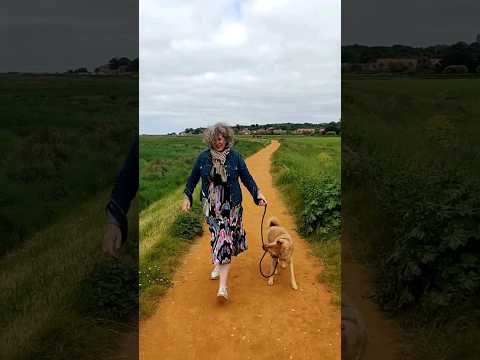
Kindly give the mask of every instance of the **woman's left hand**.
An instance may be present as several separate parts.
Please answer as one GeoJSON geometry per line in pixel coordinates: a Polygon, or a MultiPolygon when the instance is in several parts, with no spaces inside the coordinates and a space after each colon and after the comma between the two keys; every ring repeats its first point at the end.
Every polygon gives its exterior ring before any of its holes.
{"type": "Polygon", "coordinates": [[[265,206],[267,205],[267,201],[264,195],[260,192],[257,197],[259,201],[258,204],[260,206],[265,206]]]}

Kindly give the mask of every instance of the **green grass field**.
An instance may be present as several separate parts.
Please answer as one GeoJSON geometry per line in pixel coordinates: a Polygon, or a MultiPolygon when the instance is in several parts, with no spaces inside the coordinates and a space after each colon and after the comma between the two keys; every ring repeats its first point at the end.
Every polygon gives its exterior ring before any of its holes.
{"type": "MultiPolygon", "coordinates": [[[[189,175],[194,162],[199,153],[206,148],[201,136],[174,137],[162,136],[141,136],[140,141],[140,189],[139,193],[141,206],[142,210],[148,207],[151,203],[164,197],[180,186],[184,186],[187,178],[189,175]]],[[[265,142],[257,139],[237,137],[235,147],[243,154],[250,154],[260,148],[265,142]]]]}
{"type": "MultiPolygon", "coordinates": [[[[143,319],[152,314],[156,307],[160,296],[169,288],[171,279],[182,256],[189,248],[190,241],[202,233],[203,218],[200,211],[198,198],[199,184],[194,195],[194,206],[191,212],[183,214],[180,209],[185,184],[198,154],[206,148],[200,136],[184,137],[150,136],[141,136],[140,141],[140,198],[143,204],[140,216],[140,314],[143,319]],[[189,229],[186,233],[183,229],[189,229]]],[[[235,148],[246,158],[267,144],[269,140],[246,138],[236,138],[235,148]]]]}
{"type": "MultiPolygon", "coordinates": [[[[114,262],[103,257],[100,250],[106,219],[104,210],[117,172],[122,164],[138,128],[138,78],[118,77],[84,77],[45,75],[1,75],[0,102],[4,110],[0,135],[0,162],[4,170],[0,175],[0,270],[0,301],[2,308],[0,314],[0,358],[17,359],[83,359],[100,358],[115,351],[118,346],[115,336],[130,327],[129,321],[116,315],[134,311],[137,307],[130,297],[121,302],[118,297],[135,293],[138,283],[135,260],[139,239],[133,225],[122,259],[114,262]],[[118,295],[107,289],[105,284],[116,280],[123,288],[118,295]],[[113,299],[106,302],[105,295],[113,299]]],[[[135,223],[139,206],[134,205],[129,215],[131,223],[135,223]]]]}
{"type": "Polygon", "coordinates": [[[54,76],[26,75],[0,75],[0,106],[4,109],[0,134],[0,163],[4,170],[0,174],[0,256],[24,241],[37,231],[56,222],[78,204],[111,186],[113,177],[121,164],[138,129],[138,79],[132,78],[54,76]]]}
{"type": "Polygon", "coordinates": [[[325,267],[325,271],[321,273],[320,280],[326,283],[334,296],[334,302],[339,303],[341,264],[340,228],[341,194],[340,190],[341,168],[340,146],[341,142],[340,137],[282,137],[281,146],[273,158],[273,171],[276,184],[282,191],[296,219],[298,231],[309,241],[313,254],[320,258],[325,267]]]}
{"type": "Polygon", "coordinates": [[[363,79],[343,81],[342,86],[343,159],[342,190],[343,220],[357,258],[369,266],[377,279],[376,299],[384,309],[394,314],[410,339],[419,359],[474,359],[479,352],[479,314],[480,266],[479,260],[480,220],[480,184],[478,176],[480,172],[480,134],[478,97],[479,79],[379,79],[363,77],[363,79]]]}

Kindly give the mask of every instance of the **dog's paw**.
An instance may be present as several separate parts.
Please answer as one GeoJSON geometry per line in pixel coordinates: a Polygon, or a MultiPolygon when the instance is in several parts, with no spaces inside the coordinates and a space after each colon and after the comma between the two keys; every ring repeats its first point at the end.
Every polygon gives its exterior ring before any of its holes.
{"type": "Polygon", "coordinates": [[[274,282],[273,279],[274,278],[269,278],[268,281],[268,285],[271,286],[272,286],[274,282]]]}
{"type": "Polygon", "coordinates": [[[297,290],[298,290],[298,285],[296,284],[292,284],[292,289],[297,290]]]}

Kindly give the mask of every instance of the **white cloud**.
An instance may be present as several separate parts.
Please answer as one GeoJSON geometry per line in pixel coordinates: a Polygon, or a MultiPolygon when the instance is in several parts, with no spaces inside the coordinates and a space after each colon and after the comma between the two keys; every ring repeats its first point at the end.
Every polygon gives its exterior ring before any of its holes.
{"type": "Polygon", "coordinates": [[[241,46],[246,42],[247,36],[247,30],[245,26],[239,23],[225,23],[227,24],[222,24],[218,32],[213,36],[213,40],[214,44],[218,44],[219,46],[234,47],[241,46]]]}
{"type": "Polygon", "coordinates": [[[257,1],[253,1],[253,3],[252,10],[257,14],[270,14],[276,12],[276,10],[284,8],[289,5],[290,1],[286,0],[255,0],[257,1]]]}
{"type": "Polygon", "coordinates": [[[206,1],[196,0],[177,2],[150,0],[143,0],[140,4],[140,133],[163,133],[182,130],[188,127],[206,126],[220,120],[233,124],[243,124],[275,122],[311,122],[338,121],[340,114],[340,0],[306,0],[300,1],[276,0],[249,1],[231,0],[206,1]]]}

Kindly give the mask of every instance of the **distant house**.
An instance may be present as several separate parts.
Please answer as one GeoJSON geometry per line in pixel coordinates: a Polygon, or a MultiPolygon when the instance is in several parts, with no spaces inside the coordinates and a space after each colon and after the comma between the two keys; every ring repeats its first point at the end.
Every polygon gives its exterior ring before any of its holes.
{"type": "Polygon", "coordinates": [[[417,68],[418,59],[410,58],[379,58],[374,64],[376,65],[371,65],[371,71],[382,72],[415,72],[417,68]]]}
{"type": "Polygon", "coordinates": [[[267,133],[265,129],[259,129],[255,131],[252,133],[259,135],[265,135],[267,133]]]}
{"type": "Polygon", "coordinates": [[[273,132],[273,134],[278,135],[286,134],[287,132],[286,130],[278,129],[274,129],[273,132]]]}
{"type": "Polygon", "coordinates": [[[429,64],[430,68],[435,69],[441,69],[443,66],[443,59],[441,58],[430,58],[429,60],[429,64]]]}
{"type": "Polygon", "coordinates": [[[443,58],[432,58],[425,56],[424,57],[412,58],[380,58],[375,61],[364,63],[342,63],[342,72],[363,73],[392,73],[399,72],[410,73],[420,71],[431,70],[438,71],[443,68],[443,58]]]}
{"type": "Polygon", "coordinates": [[[117,74],[117,70],[115,69],[111,69],[109,65],[107,64],[99,66],[95,69],[95,73],[99,75],[113,75],[117,74]]]}
{"type": "Polygon", "coordinates": [[[318,131],[321,135],[325,135],[326,133],[326,129],[325,128],[322,128],[318,129],[318,131]]]}
{"type": "Polygon", "coordinates": [[[454,73],[459,74],[468,73],[468,67],[464,65],[450,65],[446,67],[443,69],[443,73],[448,74],[452,74],[454,73]]]}
{"type": "Polygon", "coordinates": [[[336,135],[338,134],[334,131],[328,131],[324,134],[330,136],[334,135],[336,135]]]}
{"type": "Polygon", "coordinates": [[[308,135],[316,133],[314,128],[300,128],[295,131],[296,134],[303,135],[308,135]]]}
{"type": "Polygon", "coordinates": [[[252,132],[248,129],[243,129],[239,131],[239,135],[250,135],[251,133],[252,132]]]}
{"type": "Polygon", "coordinates": [[[115,68],[111,68],[110,64],[106,64],[100,66],[95,69],[95,73],[98,75],[127,75],[132,73],[132,72],[129,65],[119,65],[119,66],[115,68]]]}

